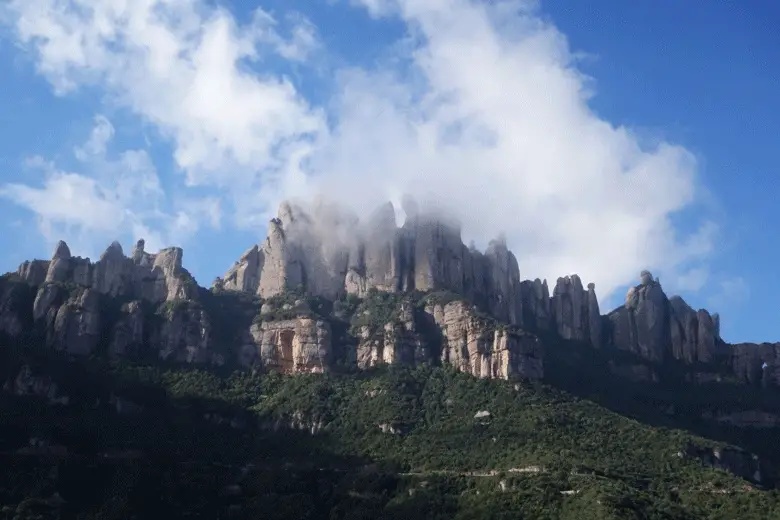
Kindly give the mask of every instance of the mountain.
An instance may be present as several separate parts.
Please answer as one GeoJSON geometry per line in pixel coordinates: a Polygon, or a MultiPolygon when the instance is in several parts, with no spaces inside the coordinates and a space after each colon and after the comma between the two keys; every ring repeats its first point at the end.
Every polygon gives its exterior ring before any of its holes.
{"type": "Polygon", "coordinates": [[[780,427],[780,344],[726,344],[719,335],[719,315],[691,308],[680,297],[667,297],[659,281],[645,270],[620,307],[602,316],[593,283],[585,287],[577,274],[557,279],[551,295],[546,281],[521,279],[516,258],[498,238],[483,253],[462,244],[459,225],[435,212],[424,212],[406,200],[404,226],[396,227],[393,205],[382,206],[364,221],[336,207],[320,204],[307,209],[284,202],[264,242],[249,249],[209,290],[199,286],[185,268],[180,247],[149,254],[140,239],[128,258],[118,243],[111,244],[96,262],[73,256],[61,241],[50,260],[32,260],[0,278],[0,410],[0,448],[9,471],[0,485],[0,518],[71,518],[186,517],[200,511],[205,517],[352,518],[440,517],[451,518],[778,518],[780,503],[776,489],[780,427]]]}

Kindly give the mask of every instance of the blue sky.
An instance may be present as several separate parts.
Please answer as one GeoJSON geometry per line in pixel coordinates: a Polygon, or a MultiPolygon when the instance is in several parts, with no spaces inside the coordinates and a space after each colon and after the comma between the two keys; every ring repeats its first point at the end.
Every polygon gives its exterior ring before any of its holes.
{"type": "Polygon", "coordinates": [[[779,4],[761,1],[684,3],[669,0],[625,2],[426,0],[232,1],[1,0],[0,11],[0,179],[3,270],[12,270],[24,259],[49,256],[56,239],[65,238],[75,254],[95,258],[115,238],[128,249],[142,235],[151,249],[177,244],[185,247],[185,264],[203,285],[224,272],[247,247],[264,239],[267,223],[281,199],[321,195],[360,212],[405,193],[442,204],[462,221],[464,238],[483,246],[502,231],[519,259],[522,278],[555,277],[575,273],[595,283],[604,310],[618,303],[641,269],[651,268],[669,293],[681,293],[691,305],[721,312],[723,335],[728,341],[777,341],[780,310],[771,296],[780,290],[774,263],[773,223],[780,221],[777,140],[780,130],[779,4]]]}

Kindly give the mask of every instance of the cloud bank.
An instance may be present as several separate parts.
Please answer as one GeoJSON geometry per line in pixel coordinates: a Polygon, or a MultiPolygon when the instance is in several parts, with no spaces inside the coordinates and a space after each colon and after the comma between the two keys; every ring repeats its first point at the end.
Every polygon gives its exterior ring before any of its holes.
{"type": "MultiPolygon", "coordinates": [[[[12,26],[16,39],[32,52],[38,70],[61,96],[86,85],[103,89],[107,102],[127,108],[171,143],[183,193],[194,187],[209,188],[221,198],[227,226],[264,228],[280,199],[324,194],[362,212],[405,193],[442,205],[463,223],[464,239],[483,245],[501,232],[517,255],[523,277],[551,278],[576,272],[596,285],[602,297],[634,279],[645,266],[684,284],[701,286],[706,268],[698,264],[711,253],[715,224],[702,220],[692,234],[680,234],[671,217],[697,202],[697,160],[688,150],[668,142],[644,143],[629,130],[604,121],[588,107],[594,82],[582,74],[564,35],[541,17],[535,2],[456,0],[351,0],[375,19],[401,20],[407,29],[405,37],[388,48],[389,57],[373,67],[339,65],[330,71],[332,97],[315,105],[305,85],[296,85],[278,66],[282,62],[313,71],[330,62],[317,28],[301,15],[290,14],[280,22],[260,7],[248,22],[241,23],[227,10],[196,0],[11,0],[2,17],[12,26]]],[[[44,187],[6,186],[2,192],[38,212],[45,223],[64,223],[86,230],[98,228],[119,211],[108,203],[79,218],[42,209],[43,198],[76,191],[107,200],[106,192],[122,192],[120,207],[132,207],[130,199],[159,197],[159,185],[149,180],[151,164],[141,172],[128,168],[123,154],[120,168],[133,189],[119,188],[115,180],[52,172],[44,187]]],[[[107,130],[99,125],[81,153],[99,154],[107,130]]],[[[121,227],[137,226],[137,218],[124,212],[121,227]]],[[[188,219],[190,229],[209,224],[209,219],[188,219]]],[[[160,237],[175,237],[169,221],[160,237]]]]}

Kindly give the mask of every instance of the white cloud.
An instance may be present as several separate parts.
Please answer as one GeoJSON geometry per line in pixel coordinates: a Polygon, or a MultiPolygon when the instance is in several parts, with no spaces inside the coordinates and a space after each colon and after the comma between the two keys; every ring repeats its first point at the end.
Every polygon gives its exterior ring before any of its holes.
{"type": "MultiPolygon", "coordinates": [[[[323,108],[312,107],[294,85],[263,61],[269,53],[307,65],[307,56],[319,48],[314,27],[302,18],[292,18],[291,38],[281,37],[278,23],[259,10],[249,24],[239,25],[228,12],[194,0],[10,0],[18,38],[36,52],[38,69],[63,93],[85,83],[104,87],[111,99],[125,105],[174,141],[176,161],[192,185],[222,186],[238,221],[263,227],[264,212],[282,196],[311,195],[317,188],[362,210],[405,191],[446,204],[464,224],[464,237],[481,243],[503,231],[519,259],[523,276],[550,278],[576,272],[596,284],[602,298],[636,277],[641,268],[652,268],[663,278],[676,278],[679,269],[703,269],[717,228],[707,221],[690,237],[680,236],[669,217],[697,201],[696,158],[685,149],[662,141],[649,146],[627,129],[600,119],[588,106],[594,84],[577,69],[577,55],[570,50],[565,36],[539,16],[532,1],[418,0],[356,0],[374,17],[396,17],[405,23],[409,32],[391,60],[371,70],[356,68],[333,71],[338,95],[327,104],[333,124],[328,128],[323,108]]],[[[99,150],[106,135],[99,129],[84,150],[99,150]]],[[[183,218],[182,229],[195,229],[183,218]]]]}
{"type": "Polygon", "coordinates": [[[708,304],[713,307],[731,307],[741,304],[749,298],[750,294],[750,287],[744,278],[739,276],[721,279],[714,286],[715,291],[708,300],[708,304]]]}
{"type": "Polygon", "coordinates": [[[708,267],[696,267],[680,274],[674,281],[673,288],[677,291],[696,292],[703,288],[710,278],[710,273],[708,267]]]}
{"type": "Polygon", "coordinates": [[[39,170],[43,173],[43,185],[7,184],[0,186],[0,196],[27,208],[35,214],[42,234],[51,244],[62,238],[70,242],[73,249],[94,255],[103,249],[112,241],[123,236],[146,239],[150,249],[158,249],[185,239],[194,232],[203,220],[214,226],[219,225],[219,204],[208,199],[174,204],[179,208],[176,214],[169,214],[171,202],[163,192],[156,169],[144,150],[125,150],[113,158],[106,151],[114,134],[114,127],[108,119],[99,114],[89,138],[84,145],[73,149],[83,173],[67,172],[39,157],[33,157],[27,161],[28,168],[39,170]]]}
{"type": "Polygon", "coordinates": [[[38,68],[61,94],[85,84],[104,86],[113,100],[130,108],[175,141],[175,160],[186,172],[189,185],[231,185],[240,197],[257,187],[257,175],[262,172],[268,181],[290,170],[309,136],[323,129],[324,119],[319,111],[311,109],[289,81],[279,76],[252,74],[246,63],[260,62],[273,52],[287,59],[302,60],[318,45],[312,24],[300,17],[291,17],[291,38],[284,39],[277,30],[277,21],[259,9],[250,24],[238,26],[232,16],[224,10],[210,8],[199,1],[161,0],[10,0],[8,10],[15,16],[18,38],[36,52],[38,68]]]}
{"type": "Polygon", "coordinates": [[[679,236],[669,217],[696,201],[696,159],[686,149],[664,142],[645,148],[628,128],[616,127],[594,115],[587,103],[592,93],[591,82],[578,71],[564,35],[528,10],[529,5],[519,2],[489,3],[464,0],[407,0],[381,3],[364,2],[372,14],[397,13],[410,29],[410,67],[372,71],[356,70],[342,74],[337,125],[327,143],[315,153],[314,164],[322,173],[322,184],[354,200],[374,200],[393,187],[447,202],[464,224],[466,238],[477,237],[482,243],[502,230],[517,254],[523,277],[555,277],[576,272],[596,284],[602,298],[637,276],[640,269],[649,267],[662,277],[673,276],[676,267],[699,261],[710,253],[716,226],[708,221],[690,237],[679,236]],[[514,17],[507,16],[510,8],[519,10],[514,17]]]}

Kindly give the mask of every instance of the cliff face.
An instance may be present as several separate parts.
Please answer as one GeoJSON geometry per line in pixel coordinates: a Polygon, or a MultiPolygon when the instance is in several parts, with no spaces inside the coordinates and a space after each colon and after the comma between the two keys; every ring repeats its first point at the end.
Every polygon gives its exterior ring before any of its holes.
{"type": "Polygon", "coordinates": [[[97,262],[92,263],[88,258],[72,257],[66,242],[59,242],[50,261],[37,260],[23,263],[18,269],[16,274],[22,279],[35,286],[41,286],[52,283],[73,284],[80,287],[92,289],[97,293],[116,297],[134,297],[155,303],[195,298],[197,288],[188,273],[182,267],[182,249],[174,247],[165,249],[154,255],[144,252],[144,241],[139,239],[130,258],[124,256],[121,245],[115,241],[108,247],[97,262]]]}
{"type": "Polygon", "coordinates": [[[537,379],[543,376],[543,360],[541,344],[537,337],[519,330],[513,330],[496,324],[477,315],[472,307],[462,301],[453,301],[445,305],[433,304],[426,306],[425,310],[433,319],[442,332],[441,360],[477,377],[509,379],[516,375],[537,379]]]}
{"type": "Polygon", "coordinates": [[[254,352],[244,359],[250,364],[257,362],[270,369],[290,374],[299,373],[321,373],[327,370],[330,359],[331,345],[330,325],[325,321],[301,317],[292,319],[279,321],[265,321],[252,325],[251,332],[255,347],[254,352]]]}
{"type": "MultiPolygon", "coordinates": [[[[514,327],[502,325],[495,320],[480,314],[473,306],[459,299],[444,303],[424,300],[415,305],[408,300],[401,300],[387,319],[368,325],[357,323],[357,364],[362,368],[383,364],[396,363],[410,364],[429,363],[449,364],[458,370],[482,378],[510,379],[516,377],[539,379],[543,374],[543,356],[541,343],[537,337],[514,327]]],[[[357,313],[366,312],[360,307],[357,313]]]]}
{"type": "Polygon", "coordinates": [[[262,244],[251,247],[217,283],[226,290],[252,292],[266,299],[301,286],[311,294],[333,299],[349,293],[364,298],[372,288],[384,292],[430,291],[447,290],[460,294],[474,302],[498,320],[514,325],[546,330],[553,324],[569,339],[580,339],[601,345],[601,324],[594,286],[585,291],[577,275],[559,280],[551,303],[546,281],[521,282],[517,259],[502,240],[493,240],[484,253],[463,245],[459,225],[438,216],[421,212],[411,205],[405,207],[407,217],[403,226],[396,228],[394,207],[389,203],[377,210],[364,222],[326,206],[315,206],[311,213],[285,202],[279,209],[279,217],[270,221],[267,239],[262,244]]]}
{"type": "Polygon", "coordinates": [[[667,298],[658,281],[653,279],[649,272],[642,271],[640,284],[630,289],[627,294],[624,306],[613,311],[607,316],[610,332],[607,341],[610,346],[632,352],[649,361],[661,362],[670,358],[689,364],[700,363],[708,363],[728,358],[731,350],[720,338],[718,314],[712,316],[705,310],[695,311],[679,297],[667,298]]]}
{"type": "Polygon", "coordinates": [[[197,297],[198,287],[182,265],[182,250],[178,247],[165,249],[156,254],[145,253],[140,239],[129,258],[123,255],[121,246],[115,242],[108,247],[97,262],[73,256],[65,242],[58,242],[51,260],[37,260],[23,263],[15,273],[3,277],[0,305],[0,331],[13,339],[26,335],[38,336],[47,347],[77,355],[88,355],[103,347],[109,355],[120,356],[139,351],[152,335],[159,348],[161,358],[172,356],[189,361],[202,360],[205,340],[195,340],[194,329],[202,329],[207,320],[201,316],[185,316],[189,312],[180,306],[176,311],[152,313],[157,319],[151,320],[143,307],[167,306],[173,309],[175,302],[194,301],[197,297]]]}
{"type": "Polygon", "coordinates": [[[96,262],[72,256],[66,243],[59,242],[51,259],[27,261],[0,281],[0,335],[13,338],[32,336],[49,347],[80,356],[99,351],[115,357],[151,356],[186,363],[256,365],[286,372],[322,372],[337,362],[367,367],[382,363],[447,363],[478,377],[543,377],[542,349],[538,336],[605,351],[624,351],[636,357],[628,365],[609,361],[614,374],[631,379],[655,381],[665,364],[674,363],[688,368],[684,377],[692,381],[716,381],[726,377],[765,387],[780,385],[780,344],[727,344],[720,338],[719,315],[693,309],[677,296],[669,298],[649,272],[641,272],[640,283],[628,291],[625,304],[602,317],[594,284],[585,285],[576,273],[557,280],[551,294],[546,280],[521,280],[517,260],[501,239],[491,242],[484,254],[462,244],[458,224],[407,205],[405,225],[396,227],[394,207],[387,203],[363,221],[335,207],[320,203],[309,212],[285,202],[269,225],[267,240],[248,249],[211,291],[200,289],[182,265],[182,249],[169,247],[156,254],[146,253],[141,239],[127,258],[118,243],[111,244],[96,262]],[[343,316],[334,309],[347,301],[364,302],[343,316]]]}

